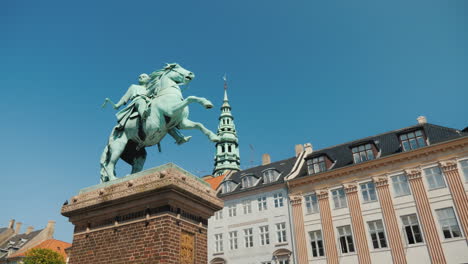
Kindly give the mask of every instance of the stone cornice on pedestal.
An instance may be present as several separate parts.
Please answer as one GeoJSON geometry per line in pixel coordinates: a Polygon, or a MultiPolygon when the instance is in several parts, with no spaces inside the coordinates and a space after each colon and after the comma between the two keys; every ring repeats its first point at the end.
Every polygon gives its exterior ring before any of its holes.
{"type": "Polygon", "coordinates": [[[138,173],[138,175],[130,175],[121,179],[90,187],[83,190],[77,195],[71,198],[70,204],[62,206],[62,215],[70,217],[81,210],[96,210],[107,207],[112,204],[118,204],[123,199],[130,196],[134,197],[134,199],[158,194],[167,190],[173,190],[183,194],[190,199],[196,199],[216,211],[223,207],[223,202],[216,197],[216,193],[208,185],[203,183],[199,179],[173,164],[167,164],[159,167],[138,173]]]}
{"type": "Polygon", "coordinates": [[[344,182],[343,187],[346,193],[353,193],[357,192],[358,188],[357,184],[355,183],[345,183],[344,182]]]}
{"type": "Polygon", "coordinates": [[[386,175],[382,175],[380,176],[372,177],[373,180],[376,187],[381,187],[388,186],[388,176],[386,175]]]}
{"type": "Polygon", "coordinates": [[[416,179],[421,178],[422,174],[422,170],[419,168],[412,168],[410,169],[406,169],[405,172],[408,178],[408,180],[412,180],[416,179]]]}
{"type": "Polygon", "coordinates": [[[450,160],[440,161],[439,164],[443,172],[448,172],[457,170],[457,161],[454,159],[450,160]]]}

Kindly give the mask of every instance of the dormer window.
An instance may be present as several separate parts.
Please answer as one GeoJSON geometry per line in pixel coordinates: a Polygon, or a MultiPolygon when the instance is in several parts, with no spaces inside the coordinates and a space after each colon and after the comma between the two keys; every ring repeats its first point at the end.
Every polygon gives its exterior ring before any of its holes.
{"type": "Polygon", "coordinates": [[[242,179],[242,188],[248,188],[253,186],[255,182],[256,178],[253,176],[244,176],[242,179]]]}
{"type": "Polygon", "coordinates": [[[375,159],[375,154],[376,150],[373,144],[369,143],[354,147],[352,149],[354,163],[360,163],[366,161],[375,159]]]}
{"type": "Polygon", "coordinates": [[[401,144],[403,148],[403,151],[407,151],[417,149],[423,147],[427,145],[426,142],[425,137],[421,129],[404,134],[401,134],[399,137],[401,144]]]}
{"type": "Polygon", "coordinates": [[[228,193],[232,191],[233,191],[236,186],[237,185],[233,182],[231,181],[227,181],[222,184],[222,193],[228,193]]]}
{"type": "Polygon", "coordinates": [[[314,174],[328,170],[327,169],[327,163],[328,159],[325,155],[321,155],[323,156],[320,156],[307,160],[307,164],[308,174],[314,174]]]}
{"type": "Polygon", "coordinates": [[[267,169],[269,170],[265,170],[262,175],[263,175],[263,180],[264,184],[269,183],[276,181],[276,180],[280,173],[277,170],[273,169],[267,169]]]}

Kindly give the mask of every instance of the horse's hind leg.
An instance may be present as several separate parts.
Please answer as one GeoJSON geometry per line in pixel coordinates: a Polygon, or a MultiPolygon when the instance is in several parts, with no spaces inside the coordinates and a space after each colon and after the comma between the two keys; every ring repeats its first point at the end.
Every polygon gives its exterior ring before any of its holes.
{"type": "Polygon", "coordinates": [[[147,153],[145,149],[141,149],[138,154],[134,159],[134,161],[132,167],[132,174],[135,173],[142,171],[143,169],[144,164],[146,160],[147,153]]]}
{"type": "Polygon", "coordinates": [[[218,136],[211,131],[205,127],[201,123],[192,121],[186,118],[184,118],[180,124],[179,127],[181,129],[198,129],[204,134],[212,141],[214,142],[218,142],[220,140],[219,136],[218,136]]]}
{"type": "Polygon", "coordinates": [[[116,138],[111,142],[110,141],[108,146],[110,154],[108,160],[107,164],[105,164],[103,170],[106,170],[105,171],[108,176],[108,180],[112,180],[117,179],[116,175],[115,174],[115,166],[117,162],[125,148],[128,140],[125,134],[126,133],[122,133],[120,137],[116,138]]]}

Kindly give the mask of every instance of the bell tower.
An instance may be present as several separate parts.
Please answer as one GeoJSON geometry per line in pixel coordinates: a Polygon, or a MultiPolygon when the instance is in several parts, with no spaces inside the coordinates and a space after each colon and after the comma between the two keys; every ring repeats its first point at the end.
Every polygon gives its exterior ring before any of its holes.
{"type": "Polygon", "coordinates": [[[229,170],[236,171],[240,171],[240,160],[238,140],[236,128],[234,122],[234,118],[231,112],[231,107],[228,100],[227,91],[227,80],[225,75],[224,78],[224,98],[223,103],[221,107],[221,113],[219,119],[219,124],[217,134],[221,139],[216,145],[216,153],[214,159],[215,163],[214,164],[213,176],[218,176],[223,174],[229,170]]]}

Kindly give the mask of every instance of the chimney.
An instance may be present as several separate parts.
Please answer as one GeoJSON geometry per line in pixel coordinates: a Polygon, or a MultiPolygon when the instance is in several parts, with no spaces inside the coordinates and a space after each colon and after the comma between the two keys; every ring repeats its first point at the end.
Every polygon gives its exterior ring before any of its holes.
{"type": "Polygon", "coordinates": [[[271,163],[271,159],[269,154],[263,154],[262,157],[262,165],[266,165],[271,163]]]}
{"type": "Polygon", "coordinates": [[[13,220],[12,218],[9,222],[8,229],[13,229],[15,222],[14,218],[13,220]]]}
{"type": "Polygon", "coordinates": [[[303,146],[301,144],[297,144],[296,146],[295,144],[295,151],[296,157],[300,155],[304,150],[303,146]]]}
{"type": "Polygon", "coordinates": [[[313,147],[311,143],[308,143],[304,144],[304,147],[305,151],[309,154],[313,152],[313,147]]]}
{"type": "Polygon", "coordinates": [[[49,238],[52,238],[55,230],[55,221],[51,220],[49,220],[47,225],[45,229],[47,230],[47,234],[49,238]]]}
{"type": "Polygon", "coordinates": [[[32,226],[28,226],[26,231],[25,234],[27,235],[31,233],[34,229],[34,227],[32,226]]]}
{"type": "Polygon", "coordinates": [[[18,222],[16,223],[15,234],[19,234],[20,232],[21,227],[22,223],[20,222],[18,222]]]}
{"type": "Polygon", "coordinates": [[[417,118],[418,124],[426,124],[427,122],[427,118],[424,116],[420,116],[417,118]]]}

